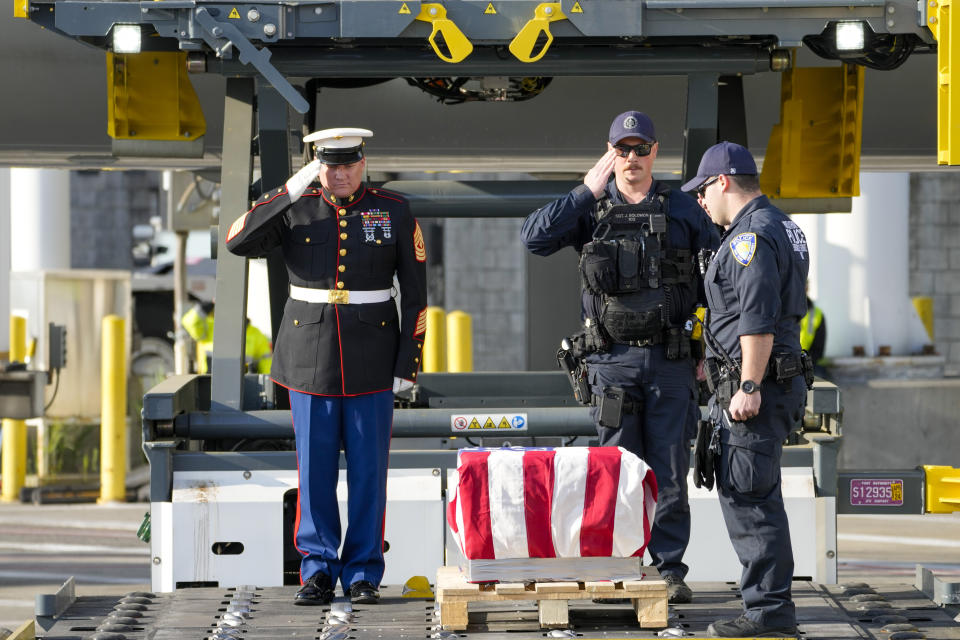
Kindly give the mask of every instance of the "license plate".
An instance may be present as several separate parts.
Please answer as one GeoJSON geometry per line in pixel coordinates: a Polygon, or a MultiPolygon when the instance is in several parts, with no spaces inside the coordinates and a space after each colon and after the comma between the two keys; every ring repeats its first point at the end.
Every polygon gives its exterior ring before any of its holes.
{"type": "Polygon", "coordinates": [[[903,480],[897,479],[850,479],[850,504],[854,506],[903,506],[903,480]]]}

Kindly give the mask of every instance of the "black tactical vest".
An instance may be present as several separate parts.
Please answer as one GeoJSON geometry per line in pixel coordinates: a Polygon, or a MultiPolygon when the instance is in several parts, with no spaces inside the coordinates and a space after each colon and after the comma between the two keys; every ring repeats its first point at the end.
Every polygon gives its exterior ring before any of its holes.
{"type": "Polygon", "coordinates": [[[669,188],[658,186],[655,198],[633,205],[617,205],[601,204],[597,211],[598,221],[591,242],[585,244],[581,252],[580,267],[582,287],[602,299],[598,321],[613,341],[630,344],[656,344],[664,341],[666,330],[679,325],[692,312],[694,297],[691,287],[677,288],[677,284],[694,285],[693,262],[690,250],[668,248],[667,238],[668,198],[669,188]]]}

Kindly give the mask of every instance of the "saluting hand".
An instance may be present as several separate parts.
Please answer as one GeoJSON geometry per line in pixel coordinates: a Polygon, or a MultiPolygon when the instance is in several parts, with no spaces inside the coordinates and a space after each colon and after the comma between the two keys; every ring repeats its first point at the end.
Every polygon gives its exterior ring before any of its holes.
{"type": "Polygon", "coordinates": [[[613,170],[616,156],[613,149],[609,149],[587,173],[584,178],[584,183],[591,191],[596,198],[600,198],[604,193],[606,185],[613,170]]]}

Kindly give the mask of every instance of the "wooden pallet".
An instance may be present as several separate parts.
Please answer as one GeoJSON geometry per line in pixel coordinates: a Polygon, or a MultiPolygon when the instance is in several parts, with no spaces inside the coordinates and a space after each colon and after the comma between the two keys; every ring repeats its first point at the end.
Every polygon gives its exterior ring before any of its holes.
{"type": "Polygon", "coordinates": [[[569,623],[568,604],[570,600],[602,598],[624,598],[631,599],[640,628],[662,628],[667,626],[667,587],[654,567],[643,567],[644,579],[635,581],[557,582],[470,584],[458,566],[444,566],[438,570],[436,584],[436,601],[440,610],[440,622],[444,630],[466,630],[468,623],[468,607],[469,603],[526,600],[538,601],[540,628],[566,628],[569,623]]]}

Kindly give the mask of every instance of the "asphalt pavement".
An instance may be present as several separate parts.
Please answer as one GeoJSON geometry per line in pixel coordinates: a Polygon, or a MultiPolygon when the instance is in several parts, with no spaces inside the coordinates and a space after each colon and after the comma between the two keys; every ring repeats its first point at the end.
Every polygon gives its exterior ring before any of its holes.
{"type": "MultiPolygon", "coordinates": [[[[0,628],[13,629],[34,616],[35,596],[54,593],[70,575],[75,578],[78,596],[123,595],[130,591],[150,591],[150,567],[149,546],[138,539],[136,533],[150,505],[143,503],[103,505],[88,504],[50,505],[0,504],[0,628]]],[[[914,584],[915,566],[919,563],[932,569],[942,580],[960,582],[960,514],[914,516],[838,516],[839,582],[864,581],[871,584],[890,583],[914,584]]]]}

